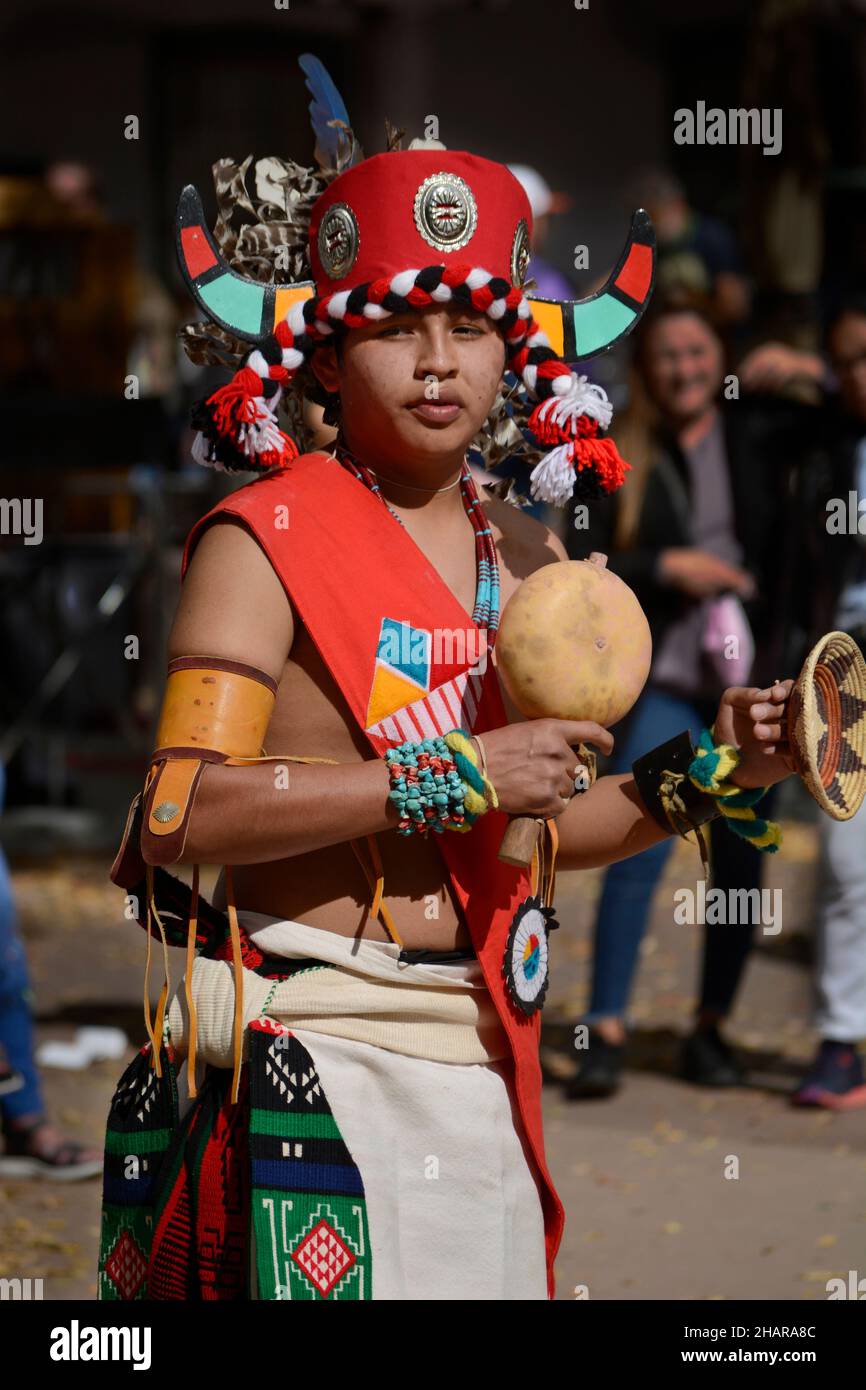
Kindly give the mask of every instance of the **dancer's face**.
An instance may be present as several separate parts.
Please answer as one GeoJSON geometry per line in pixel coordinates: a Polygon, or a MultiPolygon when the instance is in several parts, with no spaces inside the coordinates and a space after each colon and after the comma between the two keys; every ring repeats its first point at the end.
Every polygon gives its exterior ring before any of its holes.
{"type": "Polygon", "coordinates": [[[351,450],[364,462],[398,463],[404,470],[414,462],[421,465],[459,460],[492,409],[505,367],[505,342],[491,319],[473,310],[448,306],[433,306],[371,323],[368,328],[347,330],[339,347],[320,348],[313,360],[314,371],[327,390],[339,392],[344,435],[351,450]]]}
{"type": "Polygon", "coordinates": [[[692,313],[684,312],[663,317],[649,328],[650,337],[644,352],[646,382],[650,395],[665,417],[677,426],[699,417],[711,407],[722,385],[724,367],[722,346],[716,335],[702,318],[692,313]]]}

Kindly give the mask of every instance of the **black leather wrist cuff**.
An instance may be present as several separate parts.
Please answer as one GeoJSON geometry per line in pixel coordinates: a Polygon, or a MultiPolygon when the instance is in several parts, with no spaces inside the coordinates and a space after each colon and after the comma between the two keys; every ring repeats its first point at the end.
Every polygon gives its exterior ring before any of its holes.
{"type": "Polygon", "coordinates": [[[689,733],[685,731],[648,752],[633,763],[632,773],[637,789],[647,809],[659,825],[668,832],[685,833],[718,817],[720,813],[716,799],[698,789],[689,779],[688,768],[696,754],[689,733]],[[673,818],[669,818],[662,800],[663,791],[672,801],[673,818]]]}

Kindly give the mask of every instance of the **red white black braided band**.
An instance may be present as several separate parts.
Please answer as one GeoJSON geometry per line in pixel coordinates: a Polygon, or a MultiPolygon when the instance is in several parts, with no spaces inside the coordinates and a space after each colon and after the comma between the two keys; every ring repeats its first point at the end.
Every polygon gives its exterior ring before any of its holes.
{"type": "Polygon", "coordinates": [[[577,491],[587,497],[614,490],[623,481],[625,466],[611,440],[597,438],[599,429],[609,426],[612,410],[604,390],[560,361],[535,319],[522,290],[478,267],[437,265],[414,270],[294,304],[269,338],[252,352],[231,383],[202,404],[194,420],[204,436],[197,457],[218,466],[256,470],[285,465],[297,451],[275,423],[279,394],[313,352],[339,329],[357,329],[386,318],[435,305],[456,304],[485,314],[498,326],[506,341],[508,367],[521,381],[528,394],[538,402],[527,422],[537,441],[552,448],[532,472],[531,492],[536,497],[560,506],[577,491]]]}
{"type": "MultiPolygon", "coordinates": [[[[565,397],[574,390],[575,374],[557,356],[533,316],[522,290],[480,268],[459,264],[451,267],[435,266],[401,272],[390,278],[369,282],[349,290],[309,299],[294,305],[267,344],[251,353],[246,362],[263,379],[285,384],[320,343],[333,334],[336,327],[361,328],[371,322],[437,304],[463,304],[490,317],[502,331],[508,346],[508,366],[522,381],[528,392],[540,402],[552,396],[565,397]]],[[[599,388],[587,394],[583,412],[605,427],[610,423],[611,409],[603,392],[599,388]]]]}

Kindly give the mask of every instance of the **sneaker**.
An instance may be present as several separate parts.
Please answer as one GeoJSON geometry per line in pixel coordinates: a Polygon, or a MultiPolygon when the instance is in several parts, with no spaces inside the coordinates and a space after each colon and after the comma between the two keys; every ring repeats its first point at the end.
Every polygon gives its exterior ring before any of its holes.
{"type": "Polygon", "coordinates": [[[0,1097],[11,1094],[21,1089],[25,1085],[25,1080],[22,1074],[9,1068],[4,1064],[0,1064],[0,1097]]]}
{"type": "Polygon", "coordinates": [[[723,1039],[715,1025],[710,1028],[697,1030],[685,1040],[681,1058],[681,1073],[683,1078],[697,1085],[711,1087],[729,1087],[741,1085],[744,1079],[744,1071],[728,1043],[723,1039]]]}
{"type": "Polygon", "coordinates": [[[821,1043],[812,1068],[792,1097],[793,1104],[804,1106],[820,1106],[836,1110],[848,1110],[866,1105],[866,1086],[862,1059],[854,1044],[824,1039],[821,1043]]]}
{"type": "Polygon", "coordinates": [[[13,1179],[47,1179],[53,1181],[75,1181],[99,1175],[103,1168],[103,1156],[100,1151],[59,1136],[53,1143],[33,1144],[36,1131],[47,1127],[47,1122],[40,1121],[25,1129],[7,1129],[4,1133],[4,1151],[0,1156],[0,1180],[13,1179]]]}
{"type": "Polygon", "coordinates": [[[567,1098],[572,1099],[611,1097],[620,1088],[624,1063],[625,1044],[613,1044],[605,1040],[594,1029],[589,1030],[589,1047],[582,1053],[577,1073],[567,1084],[565,1089],[567,1098]]]}

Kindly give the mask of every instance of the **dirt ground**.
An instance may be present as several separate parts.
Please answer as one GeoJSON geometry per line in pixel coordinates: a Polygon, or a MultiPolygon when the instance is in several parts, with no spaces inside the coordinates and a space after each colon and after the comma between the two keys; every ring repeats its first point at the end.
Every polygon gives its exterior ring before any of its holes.
{"type": "MultiPolygon", "coordinates": [[[[552,939],[553,971],[543,1041],[545,1123],[549,1163],[568,1216],[557,1268],[559,1299],[825,1299],[827,1279],[856,1270],[866,1276],[866,1109],[842,1115],[795,1110],[787,1098],[815,1044],[809,1025],[811,928],[817,846],[814,828],[790,822],[784,852],[768,861],[767,885],[783,888],[783,929],[777,936],[760,936],[728,1033],[750,1064],[748,1087],[711,1093],[676,1078],[679,1041],[688,1028],[699,958],[701,928],[674,924],[672,890],[695,881],[698,862],[694,848],[678,843],[658,893],[641,960],[626,1085],[612,1101],[569,1102],[560,1084],[574,1069],[573,1025],[587,995],[592,920],[601,874],[560,875],[558,885],[559,930],[552,939]]],[[[36,990],[39,1039],[71,1039],[78,1024],[110,1024],[125,1028],[132,1052],[144,1036],[140,1001],[145,936],[123,916],[123,895],[108,883],[103,859],[78,857],[16,867],[14,880],[36,990]]],[[[8,1182],[0,1187],[0,1277],[43,1277],[46,1299],[94,1299],[101,1184],[96,1180],[72,1185],[8,1182]]],[[[51,1115],[73,1136],[101,1143],[109,1100],[124,1062],[94,1064],[85,1072],[43,1071],[51,1115]]],[[[182,954],[174,951],[174,969],[180,979],[182,954]]]]}

